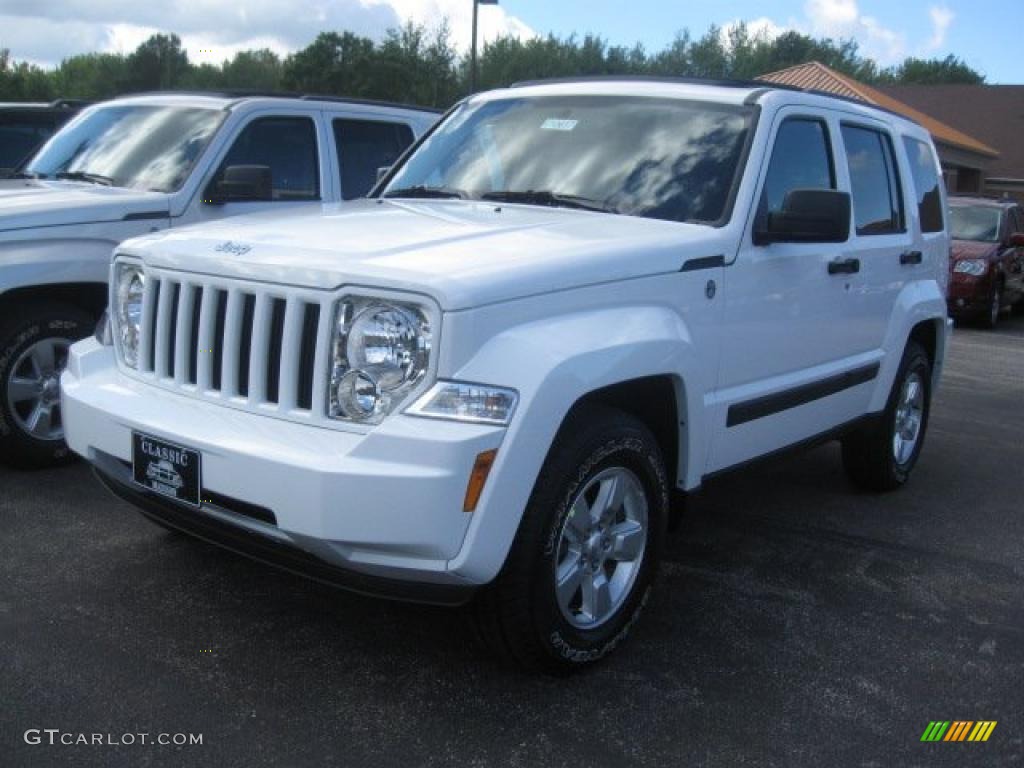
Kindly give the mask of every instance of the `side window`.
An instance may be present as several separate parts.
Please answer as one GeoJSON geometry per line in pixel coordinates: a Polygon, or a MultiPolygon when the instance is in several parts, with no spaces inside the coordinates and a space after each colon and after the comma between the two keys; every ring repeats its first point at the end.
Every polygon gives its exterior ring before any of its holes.
{"type": "Polygon", "coordinates": [[[44,142],[53,132],[53,126],[42,122],[0,122],[0,168],[14,169],[36,148],[44,142]]]}
{"type": "Polygon", "coordinates": [[[890,138],[878,130],[844,124],[841,129],[851,181],[853,210],[857,235],[885,234],[904,231],[902,196],[890,138]]]}
{"type": "Polygon", "coordinates": [[[270,168],[272,185],[272,200],[278,201],[316,200],[320,198],[318,157],[315,124],[309,117],[268,117],[256,119],[243,129],[226,156],[218,173],[218,178],[226,167],[236,165],[262,165],[270,168]]]}
{"type": "Polygon", "coordinates": [[[1019,233],[1024,232],[1024,210],[1018,207],[1011,209],[1012,218],[1011,219],[1011,233],[1019,233]]]}
{"type": "Polygon", "coordinates": [[[407,124],[377,121],[346,119],[334,119],[333,129],[338,155],[343,199],[348,200],[365,196],[375,184],[379,168],[392,165],[414,140],[411,128],[407,124]]]}
{"type": "Polygon", "coordinates": [[[767,214],[781,210],[787,193],[796,189],[835,189],[836,185],[827,126],[823,121],[811,118],[789,118],[783,122],[777,133],[759,207],[759,217],[762,221],[767,214]]]}
{"type": "Polygon", "coordinates": [[[918,206],[922,233],[939,232],[943,230],[943,215],[939,185],[940,181],[936,169],[936,163],[932,149],[927,143],[904,136],[903,141],[906,150],[913,179],[913,185],[918,206]]]}

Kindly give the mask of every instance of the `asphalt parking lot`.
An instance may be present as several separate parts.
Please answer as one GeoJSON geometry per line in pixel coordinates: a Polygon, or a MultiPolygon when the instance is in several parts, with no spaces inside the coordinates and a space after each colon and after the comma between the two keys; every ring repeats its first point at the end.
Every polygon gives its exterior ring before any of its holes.
{"type": "Polygon", "coordinates": [[[1015,765],[1024,763],[1024,320],[1020,314],[996,330],[958,329],[921,463],[908,489],[883,497],[856,493],[845,481],[835,444],[744,471],[709,484],[670,543],[657,591],[625,651],[591,672],[569,679],[526,677],[498,668],[469,643],[465,625],[454,612],[382,602],[341,593],[161,530],[100,488],[82,463],[60,471],[22,473],[0,468],[0,765],[407,766],[565,765],[852,766],[1015,765]],[[55,746],[25,744],[24,731],[48,728],[74,733],[202,733],[202,746],[55,746]],[[934,720],[997,720],[988,743],[920,743],[925,726],[934,720]]]}

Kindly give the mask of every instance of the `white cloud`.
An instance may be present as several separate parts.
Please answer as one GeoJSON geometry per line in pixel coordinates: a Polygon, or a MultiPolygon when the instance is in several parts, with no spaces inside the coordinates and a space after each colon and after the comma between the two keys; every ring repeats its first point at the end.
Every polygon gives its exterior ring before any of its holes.
{"type": "MultiPolygon", "coordinates": [[[[461,51],[469,50],[472,5],[466,0],[229,0],[162,0],[158,3],[135,0],[3,0],[0,21],[4,47],[10,47],[13,58],[51,66],[73,54],[96,51],[129,52],[154,32],[179,33],[192,61],[217,63],[246,48],[267,47],[281,54],[306,46],[322,31],[347,30],[379,40],[387,30],[410,20],[435,28],[447,16],[453,43],[461,51]]],[[[500,6],[480,6],[480,39],[489,41],[504,33],[528,38],[536,33],[527,25],[500,6]]]]}
{"type": "Polygon", "coordinates": [[[853,39],[858,42],[864,54],[873,58],[883,65],[895,64],[906,56],[907,44],[903,34],[886,27],[873,17],[862,15],[856,0],[807,0],[804,8],[810,34],[838,39],[853,39]]]}
{"type": "Polygon", "coordinates": [[[766,17],[761,17],[751,20],[743,21],[738,19],[725,23],[721,28],[721,34],[724,43],[728,44],[729,37],[733,30],[741,23],[745,23],[748,33],[751,38],[763,37],[768,40],[772,40],[788,30],[788,26],[776,24],[773,20],[766,17]]]}
{"type": "Polygon", "coordinates": [[[929,8],[929,15],[932,23],[933,33],[926,47],[928,51],[933,51],[942,47],[945,42],[947,31],[956,15],[947,7],[943,6],[933,6],[929,8]]]}

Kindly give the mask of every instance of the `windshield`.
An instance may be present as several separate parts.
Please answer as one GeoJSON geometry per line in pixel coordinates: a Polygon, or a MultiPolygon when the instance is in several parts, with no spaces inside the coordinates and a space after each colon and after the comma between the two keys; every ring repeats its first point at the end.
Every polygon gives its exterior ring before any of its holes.
{"type": "Polygon", "coordinates": [[[218,128],[225,114],[222,110],[144,105],[112,105],[91,111],[58,132],[27,165],[23,172],[43,178],[67,178],[135,189],[165,192],[175,192],[184,182],[196,161],[218,128]]]}
{"type": "Polygon", "coordinates": [[[951,208],[950,225],[952,239],[990,242],[995,242],[999,240],[1001,209],[990,206],[962,206],[958,205],[951,208]]]}
{"type": "Polygon", "coordinates": [[[580,95],[501,99],[466,104],[456,110],[396,173],[384,191],[384,197],[453,197],[574,207],[674,221],[718,223],[728,215],[727,206],[752,120],[751,109],[672,99],[580,95]]]}

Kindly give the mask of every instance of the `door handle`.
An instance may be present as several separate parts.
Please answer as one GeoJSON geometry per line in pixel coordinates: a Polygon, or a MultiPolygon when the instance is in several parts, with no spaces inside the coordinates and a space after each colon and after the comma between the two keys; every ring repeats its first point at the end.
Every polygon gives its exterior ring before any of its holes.
{"type": "Polygon", "coordinates": [[[830,275],[841,274],[853,274],[859,272],[860,268],[860,260],[855,258],[848,258],[846,259],[836,259],[828,263],[828,272],[830,275]]]}
{"type": "Polygon", "coordinates": [[[900,265],[914,265],[921,264],[923,259],[922,251],[914,250],[903,252],[900,256],[900,265]]]}

